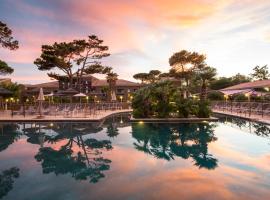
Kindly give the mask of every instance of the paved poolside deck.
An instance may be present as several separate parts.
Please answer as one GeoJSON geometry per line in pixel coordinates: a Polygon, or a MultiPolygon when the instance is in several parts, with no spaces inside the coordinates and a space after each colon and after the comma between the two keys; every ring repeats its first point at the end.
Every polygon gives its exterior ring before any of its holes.
{"type": "Polygon", "coordinates": [[[133,111],[130,109],[123,109],[119,110],[101,111],[93,115],[85,116],[75,115],[71,117],[66,117],[58,115],[54,116],[48,115],[41,117],[40,117],[37,115],[29,115],[25,116],[25,117],[21,115],[17,115],[11,116],[10,112],[7,111],[3,112],[0,113],[0,122],[27,122],[40,121],[44,122],[53,121],[63,122],[72,121],[79,121],[96,122],[102,120],[111,115],[121,113],[127,113],[133,111]]]}
{"type": "Polygon", "coordinates": [[[152,123],[150,122],[165,123],[194,123],[207,122],[211,122],[218,121],[218,118],[214,117],[206,118],[197,118],[193,117],[195,118],[131,118],[130,121],[133,122],[146,122],[152,123]]]}
{"type": "Polygon", "coordinates": [[[265,116],[253,114],[249,116],[249,114],[238,113],[236,112],[227,111],[225,110],[226,111],[220,110],[213,110],[213,113],[221,114],[235,117],[240,117],[240,118],[256,122],[264,123],[265,124],[270,125],[270,118],[269,116],[265,116]]]}

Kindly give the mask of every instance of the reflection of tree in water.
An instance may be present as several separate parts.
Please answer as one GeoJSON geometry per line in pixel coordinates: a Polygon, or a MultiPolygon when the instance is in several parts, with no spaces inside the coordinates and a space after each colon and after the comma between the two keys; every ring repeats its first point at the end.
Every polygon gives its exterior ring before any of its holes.
{"type": "Polygon", "coordinates": [[[235,126],[241,129],[244,128],[245,128],[247,132],[250,132],[255,134],[259,136],[265,137],[269,137],[270,135],[270,130],[269,126],[264,124],[255,122],[247,121],[247,120],[235,117],[229,117],[225,116],[221,115],[223,116],[219,116],[219,121],[223,123],[225,123],[225,122],[235,126]]]}
{"type": "Polygon", "coordinates": [[[35,157],[37,161],[41,163],[43,169],[43,173],[55,173],[56,175],[61,174],[69,174],[77,180],[85,180],[89,179],[89,181],[94,183],[100,180],[99,179],[104,177],[103,171],[110,169],[111,160],[105,158],[101,156],[104,151],[108,151],[112,149],[111,142],[108,140],[99,140],[92,138],[88,137],[91,133],[95,133],[103,129],[97,126],[92,123],[78,123],[74,124],[60,123],[49,127],[43,126],[39,132],[31,135],[28,129],[28,141],[33,141],[30,137],[38,137],[35,135],[40,135],[44,136],[44,141],[48,143],[55,144],[65,141],[65,144],[61,145],[60,149],[55,149],[51,147],[44,147],[40,148],[38,153],[35,157]],[[45,133],[52,131],[57,134],[49,135],[45,133]],[[86,137],[82,137],[85,135],[86,137]]]}
{"type": "Polygon", "coordinates": [[[113,115],[113,116],[106,119],[104,123],[104,124],[107,128],[107,135],[112,138],[117,136],[118,134],[119,136],[119,131],[118,127],[123,127],[130,126],[129,119],[130,114],[120,114],[116,115],[113,115]]]}
{"type": "Polygon", "coordinates": [[[8,194],[8,192],[12,190],[13,189],[14,179],[18,178],[19,176],[19,168],[15,167],[12,167],[11,169],[5,170],[0,173],[0,198],[1,198],[8,194]]]}
{"type": "Polygon", "coordinates": [[[21,133],[17,130],[19,130],[19,126],[16,124],[0,124],[0,152],[8,148],[8,146],[15,142],[16,140],[20,138],[21,133]]]}
{"type": "Polygon", "coordinates": [[[163,124],[147,123],[145,124],[132,124],[132,136],[138,141],[134,143],[135,148],[146,153],[162,159],[170,160],[176,157],[180,157],[186,159],[191,157],[194,161],[196,166],[200,168],[214,169],[217,165],[218,160],[208,153],[208,143],[212,142],[218,139],[214,136],[213,125],[207,124],[194,124],[190,123],[178,124],[163,124]]]}
{"type": "Polygon", "coordinates": [[[117,137],[115,136],[119,135],[119,130],[116,123],[114,122],[110,123],[107,125],[107,135],[110,137],[117,137]]]}
{"type": "Polygon", "coordinates": [[[256,135],[265,137],[269,137],[270,135],[270,128],[267,126],[263,124],[258,123],[254,123],[252,124],[254,129],[255,129],[254,132],[256,135]]]}

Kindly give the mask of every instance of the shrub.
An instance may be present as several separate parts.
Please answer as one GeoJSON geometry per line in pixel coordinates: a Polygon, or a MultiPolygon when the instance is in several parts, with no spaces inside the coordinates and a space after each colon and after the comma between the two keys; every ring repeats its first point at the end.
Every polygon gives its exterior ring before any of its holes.
{"type": "Polygon", "coordinates": [[[192,104],[192,100],[188,99],[178,98],[180,99],[176,101],[176,108],[178,112],[178,117],[183,118],[185,118],[189,117],[190,113],[191,115],[192,104]]]}
{"type": "Polygon", "coordinates": [[[243,94],[238,94],[234,96],[234,100],[237,101],[246,101],[249,99],[243,94]]]}
{"type": "Polygon", "coordinates": [[[222,93],[218,91],[212,91],[208,93],[207,98],[210,100],[217,101],[224,100],[224,97],[222,93]]]}
{"type": "Polygon", "coordinates": [[[197,117],[202,118],[206,118],[210,117],[211,111],[210,107],[209,106],[209,102],[207,101],[199,101],[198,104],[198,110],[197,117]]]}
{"type": "Polygon", "coordinates": [[[177,117],[184,118],[188,118],[191,114],[199,117],[209,117],[210,113],[211,112],[207,101],[203,101],[203,102],[196,100],[182,97],[180,89],[176,87],[169,81],[164,81],[145,86],[138,90],[134,95],[132,103],[133,113],[133,117],[138,118],[147,118],[152,117],[165,118],[170,116],[170,114],[177,114],[177,117]]]}

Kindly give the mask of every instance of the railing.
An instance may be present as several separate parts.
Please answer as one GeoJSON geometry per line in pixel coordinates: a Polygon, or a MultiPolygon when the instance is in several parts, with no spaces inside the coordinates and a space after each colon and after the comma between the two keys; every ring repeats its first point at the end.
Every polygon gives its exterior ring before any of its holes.
{"type": "Polygon", "coordinates": [[[72,117],[85,117],[98,114],[103,111],[109,111],[127,109],[131,108],[129,103],[114,102],[110,103],[107,102],[103,103],[54,103],[44,102],[40,103],[36,103],[28,104],[27,103],[23,104],[13,103],[5,104],[0,106],[0,117],[8,117],[21,116],[25,117],[30,116],[35,116],[35,115],[39,116],[72,117]]]}
{"type": "Polygon", "coordinates": [[[252,116],[265,117],[270,116],[270,103],[261,101],[262,102],[250,102],[244,101],[246,102],[230,101],[215,101],[211,103],[212,110],[227,113],[233,113],[238,115],[242,115],[251,117],[252,116]]]}

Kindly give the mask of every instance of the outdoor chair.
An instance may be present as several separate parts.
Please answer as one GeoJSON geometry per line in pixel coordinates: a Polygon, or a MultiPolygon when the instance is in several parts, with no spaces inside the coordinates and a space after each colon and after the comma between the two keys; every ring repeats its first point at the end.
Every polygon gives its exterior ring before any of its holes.
{"type": "Polygon", "coordinates": [[[13,111],[13,115],[23,115],[24,113],[24,108],[22,105],[18,111],[13,111]]]}
{"type": "Polygon", "coordinates": [[[27,110],[24,112],[29,115],[34,115],[32,114],[38,113],[38,109],[36,109],[32,106],[29,106],[27,110]]]}

